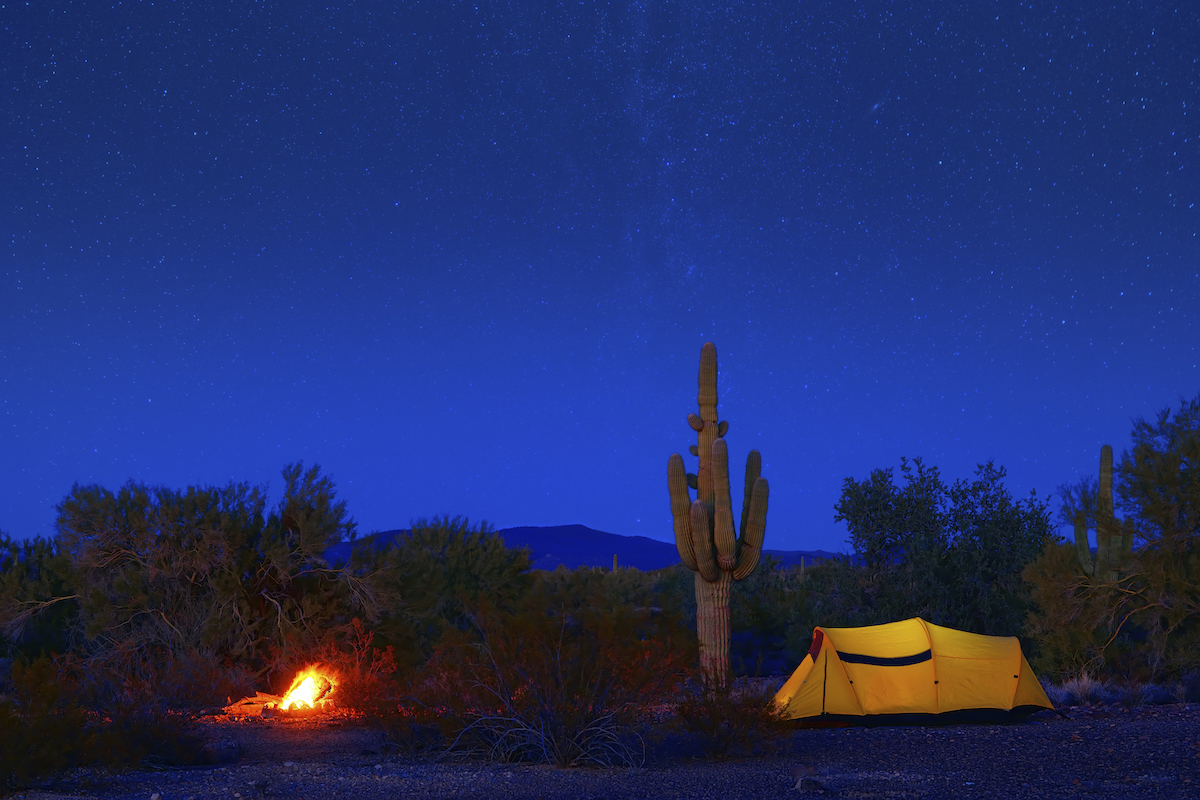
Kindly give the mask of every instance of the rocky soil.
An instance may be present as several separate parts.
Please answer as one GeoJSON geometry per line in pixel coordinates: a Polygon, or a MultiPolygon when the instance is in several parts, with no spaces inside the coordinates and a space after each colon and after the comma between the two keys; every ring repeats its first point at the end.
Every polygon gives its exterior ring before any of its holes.
{"type": "Polygon", "coordinates": [[[15,796],[23,800],[63,798],[137,798],[141,800],[200,800],[204,798],[508,798],[525,800],[568,798],[795,798],[804,796],[859,798],[1002,798],[1009,800],[1068,798],[1200,798],[1200,704],[1177,704],[1133,709],[1107,706],[1068,709],[1069,719],[1044,711],[1019,724],[916,728],[863,728],[793,731],[775,754],[727,760],[701,760],[680,749],[652,752],[646,767],[630,769],[565,769],[485,763],[432,763],[385,755],[380,735],[343,718],[208,720],[201,723],[217,754],[229,760],[224,766],[108,775],[82,772],[15,796]]]}

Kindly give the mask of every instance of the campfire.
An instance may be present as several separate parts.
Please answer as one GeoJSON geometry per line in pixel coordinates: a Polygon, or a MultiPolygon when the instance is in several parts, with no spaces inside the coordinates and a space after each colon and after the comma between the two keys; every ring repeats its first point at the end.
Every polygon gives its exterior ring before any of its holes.
{"type": "Polygon", "coordinates": [[[331,710],[335,707],[334,697],[338,683],[337,673],[320,665],[310,665],[296,674],[289,688],[282,696],[259,692],[253,697],[244,698],[225,707],[225,713],[236,716],[306,716],[331,710]]]}
{"type": "Polygon", "coordinates": [[[304,709],[315,709],[332,704],[331,696],[336,686],[336,676],[318,666],[310,666],[297,675],[279,705],[279,710],[284,711],[304,709]]]}

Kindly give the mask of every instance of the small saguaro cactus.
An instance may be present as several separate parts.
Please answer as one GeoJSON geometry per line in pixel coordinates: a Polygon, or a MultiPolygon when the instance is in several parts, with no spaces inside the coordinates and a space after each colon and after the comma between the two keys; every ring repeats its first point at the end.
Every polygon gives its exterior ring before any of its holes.
{"type": "Polygon", "coordinates": [[[1102,446],[1101,455],[1096,517],[1097,549],[1094,560],[1089,546],[1085,513],[1082,509],[1076,513],[1074,519],[1074,530],[1077,556],[1085,573],[1098,581],[1111,583],[1118,579],[1117,568],[1132,554],[1133,524],[1128,518],[1123,522],[1115,517],[1112,490],[1112,447],[1106,444],[1102,446]]]}
{"type": "Polygon", "coordinates": [[[702,346],[699,374],[699,416],[689,413],[688,424],[698,435],[698,444],[688,448],[699,460],[697,475],[685,473],[682,457],[673,453],[668,462],[668,479],[676,543],[682,563],[693,571],[697,606],[697,630],[701,671],[712,686],[724,686],[728,675],[730,642],[730,598],[732,582],[750,576],[759,563],[765,531],[769,482],[760,476],[761,455],[752,449],[747,458],[741,519],[736,538],[730,495],[727,445],[724,438],[729,422],[717,420],[717,365],[715,344],[708,342],[702,346]],[[698,493],[694,501],[690,498],[689,487],[698,493]]]}

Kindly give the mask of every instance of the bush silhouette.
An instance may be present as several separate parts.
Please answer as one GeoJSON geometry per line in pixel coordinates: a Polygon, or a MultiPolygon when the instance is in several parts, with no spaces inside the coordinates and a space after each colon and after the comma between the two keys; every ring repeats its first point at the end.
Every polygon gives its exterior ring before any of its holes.
{"type": "Polygon", "coordinates": [[[678,619],[630,605],[605,607],[604,574],[585,569],[561,576],[533,590],[519,609],[509,614],[481,604],[470,612],[471,631],[450,630],[430,662],[427,690],[441,705],[440,712],[450,749],[501,760],[552,763],[560,766],[638,764],[644,759],[644,746],[636,730],[636,721],[676,686],[685,664],[694,657],[677,638],[678,619]]]}
{"type": "Polygon", "coordinates": [[[17,660],[12,667],[13,697],[0,702],[0,785],[13,789],[76,766],[126,767],[198,764],[202,757],[202,741],[189,732],[183,719],[151,704],[128,705],[103,712],[87,709],[76,663],[42,657],[27,665],[17,660]]]}
{"type": "MultiPolygon", "coordinates": [[[[1064,543],[1049,542],[1038,559],[1026,572],[1036,606],[1026,626],[1037,647],[1034,667],[1065,677],[1086,668],[1094,674],[1129,681],[1176,680],[1200,668],[1200,524],[1200,481],[1195,477],[1200,456],[1200,395],[1171,412],[1170,408],[1159,411],[1154,420],[1136,419],[1130,444],[1113,470],[1113,500],[1132,525],[1132,551],[1104,575],[1087,575],[1064,543]]],[[[1088,478],[1058,488],[1064,499],[1061,519],[1069,525],[1078,514],[1086,526],[1095,528],[1100,510],[1097,482],[1088,478]]]]}

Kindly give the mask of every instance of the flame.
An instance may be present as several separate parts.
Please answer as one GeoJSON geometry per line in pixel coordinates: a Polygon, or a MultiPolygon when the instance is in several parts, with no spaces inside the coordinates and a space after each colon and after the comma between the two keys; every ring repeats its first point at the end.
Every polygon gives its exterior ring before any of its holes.
{"type": "Polygon", "coordinates": [[[317,702],[328,697],[333,691],[337,684],[336,677],[331,673],[316,666],[310,666],[298,674],[280,704],[279,709],[285,711],[301,707],[314,708],[317,702]]]}

